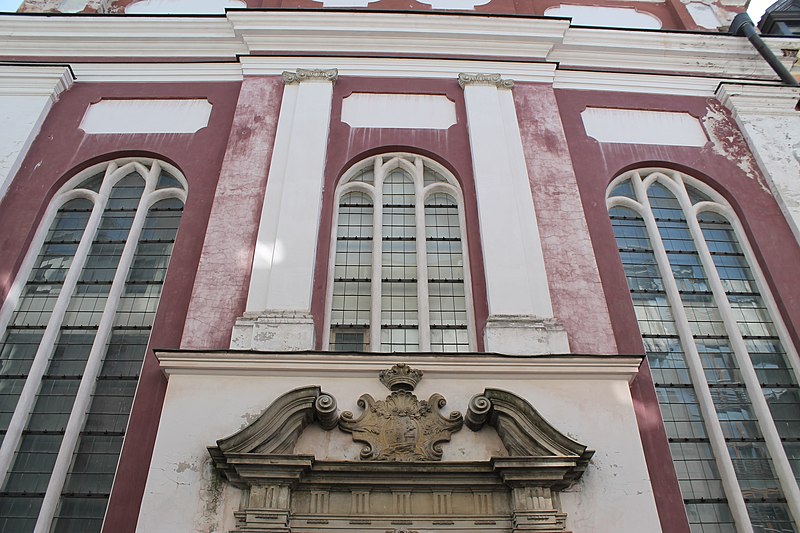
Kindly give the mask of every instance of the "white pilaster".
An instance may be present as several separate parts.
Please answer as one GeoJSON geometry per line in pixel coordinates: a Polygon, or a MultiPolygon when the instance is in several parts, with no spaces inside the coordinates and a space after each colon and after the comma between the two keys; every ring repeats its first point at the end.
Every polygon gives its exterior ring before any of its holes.
{"type": "Polygon", "coordinates": [[[751,150],[766,178],[770,188],[789,223],[797,239],[800,240],[800,182],[797,178],[800,174],[800,114],[796,108],[800,93],[800,88],[787,86],[746,85],[723,83],[717,92],[719,100],[728,107],[737,121],[751,150]]]}
{"type": "Polygon", "coordinates": [[[337,74],[336,70],[299,70],[284,73],[285,87],[270,168],[254,257],[245,316],[238,320],[234,327],[231,348],[265,350],[301,350],[314,348],[313,322],[310,315],[313,278],[321,209],[321,202],[333,87],[337,74]]]}
{"type": "Polygon", "coordinates": [[[57,101],[60,94],[71,86],[74,78],[67,66],[29,66],[1,65],[0,70],[0,121],[4,126],[0,130],[0,198],[3,197],[39,130],[51,107],[57,101]]]}
{"type": "Polygon", "coordinates": [[[497,75],[461,74],[458,81],[464,89],[483,250],[489,312],[485,335],[486,351],[513,354],[565,353],[570,350],[566,333],[554,318],[541,244],[515,107],[511,92],[514,83],[497,75]]]}

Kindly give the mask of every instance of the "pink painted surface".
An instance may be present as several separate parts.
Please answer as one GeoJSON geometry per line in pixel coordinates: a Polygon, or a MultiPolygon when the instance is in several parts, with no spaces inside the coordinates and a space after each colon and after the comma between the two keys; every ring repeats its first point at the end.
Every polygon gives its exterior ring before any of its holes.
{"type": "Polygon", "coordinates": [[[283,91],[283,81],[276,77],[245,78],[242,86],[216,192],[181,343],[182,349],[225,349],[229,347],[232,329],[236,319],[244,313],[253,257],[283,91]]]}
{"type": "Polygon", "coordinates": [[[514,96],[527,167],[534,200],[555,317],[563,324],[568,334],[572,353],[584,354],[616,354],[617,347],[585,217],[574,171],[554,93],[550,86],[530,84],[517,84],[514,89],[514,96]]]}

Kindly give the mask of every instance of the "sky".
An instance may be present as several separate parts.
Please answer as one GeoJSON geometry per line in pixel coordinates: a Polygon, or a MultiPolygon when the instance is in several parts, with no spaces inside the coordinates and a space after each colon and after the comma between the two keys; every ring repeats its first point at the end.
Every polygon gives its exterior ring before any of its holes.
{"type": "Polygon", "coordinates": [[[0,12],[5,11],[16,11],[20,4],[21,4],[21,0],[0,0],[0,12]]]}
{"type": "Polygon", "coordinates": [[[747,11],[752,19],[757,25],[765,10],[777,0],[751,0],[750,4],[747,11]]]}

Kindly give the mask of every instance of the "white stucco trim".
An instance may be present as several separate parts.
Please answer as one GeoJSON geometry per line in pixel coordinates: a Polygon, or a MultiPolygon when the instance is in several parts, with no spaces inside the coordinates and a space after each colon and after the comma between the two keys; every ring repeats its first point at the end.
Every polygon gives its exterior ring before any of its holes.
{"type": "MultiPolygon", "coordinates": [[[[557,69],[557,63],[543,62],[529,63],[512,61],[427,59],[423,58],[338,57],[312,56],[303,57],[281,56],[248,56],[224,63],[73,63],[72,69],[80,82],[114,83],[133,82],[221,82],[240,81],[246,76],[279,76],[284,71],[298,68],[315,68],[322,64],[336,65],[340,76],[360,76],[371,77],[453,79],[462,71],[501,72],[519,82],[550,83],[557,89],[563,89],[713,97],[721,83],[730,86],[734,81],[722,74],[715,77],[645,73],[608,72],[574,69],[557,69]]],[[[774,87],[770,82],[761,82],[765,88],[774,87]]],[[[758,99],[768,103],[771,99],[758,99]]]]}
{"type": "Polygon", "coordinates": [[[87,108],[79,127],[88,134],[130,134],[169,133],[195,133],[208,125],[212,110],[212,106],[207,99],[103,99],[98,102],[90,104],[87,108]]]}
{"type": "Polygon", "coordinates": [[[221,352],[174,352],[156,351],[162,371],[169,377],[175,375],[295,376],[301,377],[330,375],[373,378],[377,372],[401,361],[430,375],[446,376],[454,380],[465,379],[511,378],[529,380],[587,380],[624,379],[631,381],[637,374],[643,357],[613,356],[540,356],[528,358],[462,354],[456,355],[439,354],[430,357],[395,354],[350,355],[331,353],[221,352]]]}
{"type": "Polygon", "coordinates": [[[0,122],[4,125],[0,131],[0,200],[4,196],[42,125],[53,104],[57,101],[61,93],[69,89],[74,80],[73,75],[68,66],[30,66],[0,65],[0,122]]]}

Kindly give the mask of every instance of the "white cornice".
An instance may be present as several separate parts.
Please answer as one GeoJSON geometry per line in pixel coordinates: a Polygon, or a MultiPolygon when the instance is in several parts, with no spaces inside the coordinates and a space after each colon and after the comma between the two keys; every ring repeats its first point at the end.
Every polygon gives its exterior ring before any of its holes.
{"type": "Polygon", "coordinates": [[[48,96],[55,102],[60,94],[71,86],[74,80],[72,73],[67,66],[6,65],[0,65],[0,95],[48,96]]]}
{"type": "Polygon", "coordinates": [[[724,83],[719,88],[717,96],[721,102],[733,111],[734,115],[761,115],[798,116],[797,106],[800,102],[800,87],[794,87],[779,85],[748,85],[733,83],[724,83]]]}
{"type": "Polygon", "coordinates": [[[236,36],[229,21],[222,17],[143,18],[139,17],[27,17],[8,15],[0,17],[0,56],[55,57],[221,57],[231,58],[247,51],[240,38],[236,36]]]}
{"type": "Polygon", "coordinates": [[[713,78],[667,75],[639,74],[595,71],[556,70],[553,88],[562,89],[625,92],[690,96],[713,97],[720,82],[719,78],[713,78]]]}
{"type": "MultiPolygon", "coordinates": [[[[564,41],[555,47],[548,60],[558,62],[561,66],[593,68],[628,69],[650,72],[684,73],[708,76],[777,79],[776,75],[745,38],[727,35],[676,33],[649,31],[618,31],[603,29],[571,27],[566,33],[564,41]]],[[[768,46],[781,58],[783,49],[797,48],[798,42],[787,39],[769,39],[768,46]]],[[[792,57],[782,58],[787,67],[791,66],[792,57]]]]}
{"type": "Polygon", "coordinates": [[[222,82],[239,81],[243,80],[242,65],[238,62],[210,63],[73,63],[72,66],[77,82],[97,82],[101,83],[118,82],[222,82]]]}
{"type": "Polygon", "coordinates": [[[344,355],[329,353],[214,352],[156,352],[162,371],[167,375],[254,375],[283,376],[302,375],[354,377],[374,377],[375,373],[399,362],[404,362],[430,376],[440,375],[455,379],[587,380],[600,379],[621,379],[630,380],[638,371],[642,358],[622,356],[550,356],[546,357],[456,356],[402,356],[395,354],[344,355]]]}
{"type": "MultiPolygon", "coordinates": [[[[282,70],[297,68],[339,68],[342,75],[372,75],[383,69],[389,76],[440,77],[466,72],[496,72],[520,81],[545,81],[552,66],[539,67],[542,62],[557,63],[565,70],[629,70],[655,75],[676,74],[688,77],[720,79],[774,80],[777,76],[744,38],[723,35],[569,27],[569,22],[561,19],[451,15],[414,13],[259,11],[238,10],[216,17],[108,17],[70,16],[30,17],[14,15],[0,15],[0,58],[38,57],[53,62],[80,57],[110,58],[124,62],[111,67],[75,67],[89,79],[100,81],[103,76],[134,82],[135,72],[160,81],[199,81],[240,79],[234,67],[181,66],[175,74],[168,73],[161,64],[135,67],[129,58],[215,58],[234,62],[241,56],[244,75],[280,74],[282,70]],[[404,55],[422,58],[389,60],[362,57],[366,51],[375,56],[404,55]],[[273,73],[271,65],[285,60],[278,56],[290,54],[296,58],[273,73]],[[445,74],[437,76],[435,70],[443,65],[445,74]]],[[[697,81],[687,90],[663,80],[636,83],[645,91],[654,82],[658,92],[674,87],[679,95],[704,92],[705,82],[697,81]]],[[[773,38],[766,41],[774,51],[797,48],[797,40],[773,38]]],[[[578,77],[558,75],[569,89],[578,77]]],[[[619,89],[625,76],[609,75],[619,89]]]]}
{"type": "Polygon", "coordinates": [[[467,56],[525,57],[543,60],[555,44],[561,41],[569,25],[568,21],[556,19],[490,18],[452,15],[440,16],[412,13],[274,12],[231,12],[227,14],[236,33],[241,35],[251,52],[280,52],[289,50],[298,52],[362,53],[367,50],[372,53],[437,54],[467,56]]]}

